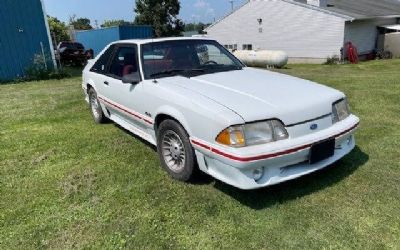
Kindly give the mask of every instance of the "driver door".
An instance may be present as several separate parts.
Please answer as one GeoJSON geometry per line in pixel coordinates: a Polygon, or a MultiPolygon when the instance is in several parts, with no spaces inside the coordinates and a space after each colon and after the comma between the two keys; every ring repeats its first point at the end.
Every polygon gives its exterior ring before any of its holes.
{"type": "Polygon", "coordinates": [[[150,126],[152,126],[152,121],[144,113],[144,102],[145,98],[143,95],[143,82],[141,81],[137,83],[123,83],[122,78],[126,75],[135,73],[139,73],[138,54],[137,44],[118,44],[110,63],[107,76],[108,77],[107,81],[110,91],[110,95],[111,101],[108,106],[113,109],[113,113],[121,119],[122,119],[130,125],[129,129],[133,130],[137,133],[143,133],[150,126]]]}

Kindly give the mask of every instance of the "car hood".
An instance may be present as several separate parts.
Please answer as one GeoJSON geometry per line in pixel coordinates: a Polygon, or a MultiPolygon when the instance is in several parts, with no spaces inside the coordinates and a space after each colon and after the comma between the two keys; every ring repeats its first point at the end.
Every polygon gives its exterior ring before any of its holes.
{"type": "Polygon", "coordinates": [[[162,79],[168,82],[190,90],[207,97],[235,112],[243,118],[245,122],[250,122],[275,118],[279,119],[288,125],[312,119],[332,113],[332,103],[344,97],[343,93],[328,87],[305,80],[271,71],[251,68],[246,67],[241,70],[209,74],[188,78],[178,76],[162,79]]]}

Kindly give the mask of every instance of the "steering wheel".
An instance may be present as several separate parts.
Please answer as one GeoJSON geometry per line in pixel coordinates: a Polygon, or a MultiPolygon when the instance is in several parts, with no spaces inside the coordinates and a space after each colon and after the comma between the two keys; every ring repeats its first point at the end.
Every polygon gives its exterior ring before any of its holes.
{"type": "Polygon", "coordinates": [[[204,65],[208,65],[213,64],[214,65],[218,65],[218,63],[212,60],[205,62],[204,65]]]}

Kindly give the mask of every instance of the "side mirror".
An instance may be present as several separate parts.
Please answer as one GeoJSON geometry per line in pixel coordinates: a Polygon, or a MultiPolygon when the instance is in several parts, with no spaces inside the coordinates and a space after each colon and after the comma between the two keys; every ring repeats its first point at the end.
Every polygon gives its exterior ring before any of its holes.
{"type": "Polygon", "coordinates": [[[124,76],[123,75],[122,81],[123,83],[128,84],[136,84],[140,82],[141,80],[141,78],[139,72],[135,72],[135,73],[128,74],[124,76]]]}

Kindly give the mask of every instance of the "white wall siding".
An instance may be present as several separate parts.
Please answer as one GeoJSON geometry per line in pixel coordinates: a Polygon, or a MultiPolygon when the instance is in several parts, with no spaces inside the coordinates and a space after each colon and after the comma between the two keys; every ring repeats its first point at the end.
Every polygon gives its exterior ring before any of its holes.
{"type": "Polygon", "coordinates": [[[250,2],[226,18],[207,29],[208,35],[217,40],[222,44],[238,44],[238,48],[241,49],[243,44],[252,44],[254,49],[281,50],[287,52],[290,58],[317,58],[324,59],[329,56],[340,54],[340,50],[343,45],[344,37],[345,19],[341,17],[328,14],[324,12],[312,9],[285,1],[279,0],[250,0],[250,2]],[[257,20],[260,18],[263,20],[260,26],[257,20]],[[259,32],[259,28],[262,28],[262,33],[259,32]]]}
{"type": "Polygon", "coordinates": [[[396,24],[396,19],[394,18],[392,19],[386,19],[364,20],[358,20],[351,22],[346,22],[345,29],[345,35],[344,42],[352,42],[356,47],[360,55],[361,54],[365,54],[373,51],[376,47],[378,33],[377,26],[392,24],[396,24]]]}

